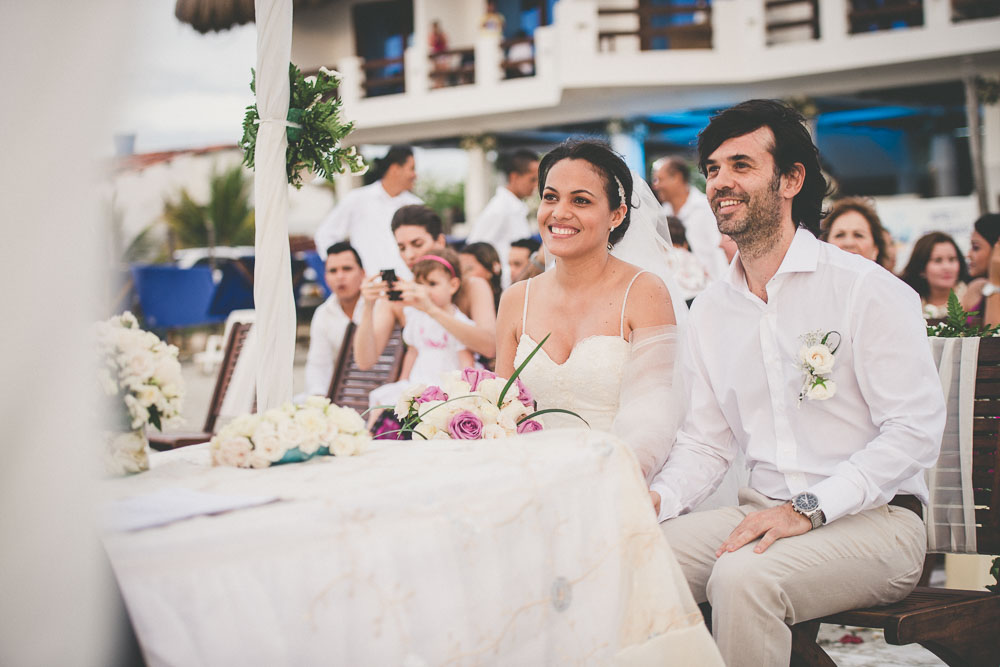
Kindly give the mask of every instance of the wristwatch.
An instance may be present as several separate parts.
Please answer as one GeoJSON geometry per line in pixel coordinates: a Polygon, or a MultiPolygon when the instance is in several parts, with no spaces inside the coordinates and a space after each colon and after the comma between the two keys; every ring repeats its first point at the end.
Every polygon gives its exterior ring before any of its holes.
{"type": "Polygon", "coordinates": [[[826,522],[826,518],[820,506],[818,497],[812,493],[807,491],[798,494],[792,498],[791,503],[793,510],[809,519],[813,529],[817,528],[826,522]]]}
{"type": "Polygon", "coordinates": [[[1000,286],[992,282],[988,282],[983,285],[981,292],[983,297],[989,297],[995,294],[1000,294],[1000,286]]]}

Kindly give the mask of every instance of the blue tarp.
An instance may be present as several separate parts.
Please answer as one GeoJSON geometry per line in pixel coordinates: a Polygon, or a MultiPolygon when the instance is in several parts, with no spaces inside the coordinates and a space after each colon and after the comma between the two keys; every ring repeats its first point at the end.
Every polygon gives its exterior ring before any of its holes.
{"type": "Polygon", "coordinates": [[[164,329],[225,321],[228,312],[221,314],[210,313],[209,308],[216,290],[211,268],[198,266],[186,269],[161,265],[132,265],[131,271],[136,293],[142,309],[144,323],[147,328],[164,329]]]}

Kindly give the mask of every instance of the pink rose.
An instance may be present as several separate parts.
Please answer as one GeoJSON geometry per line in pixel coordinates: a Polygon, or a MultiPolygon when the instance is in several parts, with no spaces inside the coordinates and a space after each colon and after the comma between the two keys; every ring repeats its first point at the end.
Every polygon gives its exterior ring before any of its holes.
{"type": "Polygon", "coordinates": [[[515,383],[518,390],[518,399],[526,408],[532,408],[534,404],[533,396],[521,380],[520,377],[515,379],[515,383]]]}
{"type": "Polygon", "coordinates": [[[439,400],[444,401],[448,400],[448,396],[440,387],[434,386],[428,386],[416,400],[418,404],[426,403],[426,402],[439,400]]]}
{"type": "Polygon", "coordinates": [[[448,425],[448,430],[453,439],[471,440],[480,439],[482,434],[483,424],[480,418],[469,410],[464,410],[457,413],[450,421],[448,425]]]}
{"type": "Polygon", "coordinates": [[[484,369],[466,368],[462,372],[462,379],[469,384],[471,391],[475,391],[479,383],[483,380],[497,378],[496,374],[490,371],[484,369]]]}
{"type": "Polygon", "coordinates": [[[517,426],[517,434],[523,434],[543,430],[543,427],[541,423],[532,419],[524,419],[517,426]]]}

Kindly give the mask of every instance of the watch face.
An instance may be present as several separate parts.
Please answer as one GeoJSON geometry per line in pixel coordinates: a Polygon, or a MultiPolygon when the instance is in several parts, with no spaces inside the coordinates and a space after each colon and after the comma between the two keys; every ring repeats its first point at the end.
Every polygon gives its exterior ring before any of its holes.
{"type": "Polygon", "coordinates": [[[818,509],[819,505],[819,500],[817,496],[810,492],[804,492],[797,495],[793,500],[794,508],[800,512],[807,513],[818,509]]]}

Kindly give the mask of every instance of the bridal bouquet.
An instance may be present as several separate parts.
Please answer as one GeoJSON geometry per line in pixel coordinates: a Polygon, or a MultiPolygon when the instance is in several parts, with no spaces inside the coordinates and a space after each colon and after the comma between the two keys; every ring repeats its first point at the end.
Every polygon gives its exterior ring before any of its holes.
{"type": "Polygon", "coordinates": [[[510,379],[505,379],[488,370],[469,368],[444,374],[439,385],[416,384],[404,391],[399,401],[393,409],[402,426],[400,431],[415,434],[423,439],[459,439],[466,440],[495,439],[542,430],[544,425],[536,418],[546,413],[558,412],[573,415],[585,421],[574,412],[558,408],[537,410],[531,393],[518,376],[537,351],[548,340],[547,335],[515,371],[510,379]]]}
{"type": "Polygon", "coordinates": [[[127,311],[96,325],[96,338],[101,360],[98,370],[98,381],[104,395],[113,401],[112,412],[116,417],[114,426],[105,433],[105,457],[107,470],[114,474],[135,473],[149,468],[144,427],[149,424],[162,431],[164,426],[180,422],[183,397],[183,383],[177,348],[162,341],[153,333],[142,330],[133,314],[127,311]]]}
{"type": "Polygon", "coordinates": [[[261,414],[243,415],[230,422],[212,438],[210,447],[213,464],[247,468],[262,468],[283,463],[300,462],[319,455],[349,456],[361,454],[366,448],[370,440],[364,420],[353,409],[332,404],[326,397],[311,396],[301,405],[286,404],[261,414]]]}

